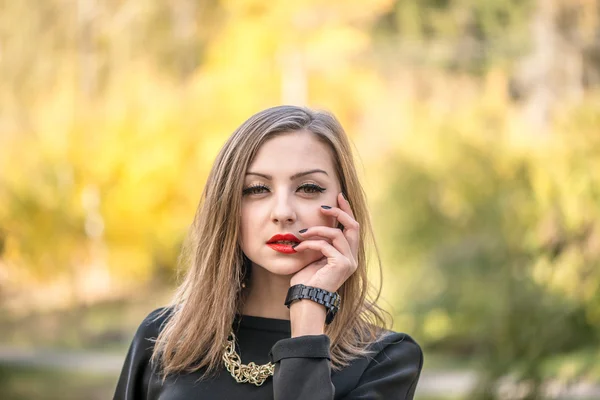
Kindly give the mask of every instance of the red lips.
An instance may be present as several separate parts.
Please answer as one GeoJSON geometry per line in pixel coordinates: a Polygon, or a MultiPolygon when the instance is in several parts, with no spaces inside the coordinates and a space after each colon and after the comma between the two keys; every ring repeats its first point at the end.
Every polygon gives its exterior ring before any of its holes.
{"type": "Polygon", "coordinates": [[[296,253],[291,244],[287,244],[273,243],[279,241],[288,241],[298,243],[300,243],[300,241],[295,235],[291,234],[276,234],[267,242],[267,246],[276,251],[282,253],[287,254],[291,254],[296,253]]]}
{"type": "Polygon", "coordinates": [[[267,243],[272,243],[278,241],[293,241],[299,243],[300,243],[300,241],[295,235],[288,233],[286,234],[277,234],[272,237],[267,243]]]}

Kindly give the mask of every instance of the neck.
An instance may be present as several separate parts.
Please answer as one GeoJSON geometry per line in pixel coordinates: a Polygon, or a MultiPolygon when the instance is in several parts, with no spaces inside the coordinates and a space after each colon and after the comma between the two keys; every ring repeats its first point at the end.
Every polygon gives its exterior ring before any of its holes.
{"type": "Polygon", "coordinates": [[[248,291],[244,303],[242,310],[242,314],[250,316],[279,319],[290,320],[290,311],[284,304],[285,299],[290,285],[291,276],[284,276],[272,274],[262,267],[253,264],[250,279],[245,290],[248,291]]]}

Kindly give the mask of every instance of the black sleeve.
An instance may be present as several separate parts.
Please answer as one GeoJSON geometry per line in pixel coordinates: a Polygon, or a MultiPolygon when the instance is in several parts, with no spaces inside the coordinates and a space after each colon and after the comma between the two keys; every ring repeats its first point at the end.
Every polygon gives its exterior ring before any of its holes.
{"type": "Polygon", "coordinates": [[[309,335],[279,340],[273,347],[270,354],[271,360],[275,365],[273,381],[274,400],[292,400],[297,399],[330,400],[334,398],[335,388],[331,380],[330,355],[330,339],[326,334],[319,335],[309,335]]]}
{"type": "Polygon", "coordinates": [[[142,400],[146,399],[148,384],[151,372],[150,363],[150,359],[154,345],[153,339],[158,336],[160,320],[155,320],[163,309],[157,309],[152,312],[142,321],[135,334],[125,359],[120,376],[118,380],[113,400],[142,400]]]}
{"type": "Polygon", "coordinates": [[[356,388],[343,398],[346,400],[367,399],[413,400],[414,395],[423,364],[423,353],[420,347],[409,335],[394,332],[382,341],[383,349],[374,357],[362,375],[356,388]]]}
{"type": "MultiPolygon", "coordinates": [[[[330,340],[328,336],[324,335],[311,335],[281,340],[274,345],[271,351],[271,361],[275,363],[275,371],[273,379],[274,400],[310,399],[319,400],[334,400],[335,388],[331,380],[330,351],[330,340]]],[[[344,399],[348,400],[369,399],[385,399],[412,400],[423,364],[423,354],[419,345],[407,334],[391,333],[375,346],[379,351],[372,359],[362,375],[357,385],[344,399]]]]}

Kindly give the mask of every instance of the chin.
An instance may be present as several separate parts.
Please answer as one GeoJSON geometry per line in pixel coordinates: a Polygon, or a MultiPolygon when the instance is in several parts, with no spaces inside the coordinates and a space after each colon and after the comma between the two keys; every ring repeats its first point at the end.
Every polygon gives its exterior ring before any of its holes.
{"type": "Polygon", "coordinates": [[[274,274],[283,276],[287,276],[292,275],[296,273],[302,269],[305,266],[297,260],[291,260],[289,261],[277,261],[269,263],[269,267],[265,269],[274,274]]]}
{"type": "Polygon", "coordinates": [[[256,264],[271,273],[282,276],[286,276],[295,274],[311,262],[304,260],[296,255],[286,255],[282,254],[263,258],[261,260],[257,260],[256,264]]]}

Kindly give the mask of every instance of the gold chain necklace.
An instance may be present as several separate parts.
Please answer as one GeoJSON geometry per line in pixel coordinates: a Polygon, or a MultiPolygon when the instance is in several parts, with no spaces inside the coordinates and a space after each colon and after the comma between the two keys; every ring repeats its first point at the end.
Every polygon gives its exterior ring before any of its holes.
{"type": "Polygon", "coordinates": [[[267,379],[274,374],[274,364],[270,362],[263,365],[258,365],[253,362],[251,362],[247,365],[241,363],[241,359],[235,350],[235,336],[232,330],[230,333],[230,338],[228,337],[223,356],[223,360],[227,369],[238,383],[251,383],[257,386],[261,386],[265,381],[267,379]]]}

